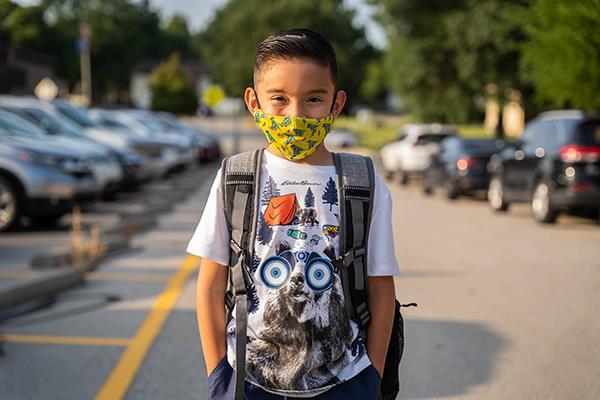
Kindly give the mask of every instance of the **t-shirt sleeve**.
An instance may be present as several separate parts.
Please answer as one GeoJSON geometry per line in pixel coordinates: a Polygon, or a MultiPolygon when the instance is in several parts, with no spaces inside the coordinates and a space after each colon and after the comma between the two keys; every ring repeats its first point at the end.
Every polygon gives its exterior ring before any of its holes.
{"type": "Polygon", "coordinates": [[[228,230],[225,217],[223,200],[221,188],[221,171],[219,168],[213,183],[203,212],[200,220],[187,246],[186,251],[191,254],[214,261],[220,264],[228,265],[229,261],[229,249],[230,234],[228,230]]]}
{"type": "Polygon", "coordinates": [[[368,258],[368,276],[390,276],[399,274],[399,269],[395,254],[395,250],[392,225],[392,200],[390,190],[376,172],[375,177],[374,204],[373,202],[372,218],[369,235],[367,256],[368,258]]]}

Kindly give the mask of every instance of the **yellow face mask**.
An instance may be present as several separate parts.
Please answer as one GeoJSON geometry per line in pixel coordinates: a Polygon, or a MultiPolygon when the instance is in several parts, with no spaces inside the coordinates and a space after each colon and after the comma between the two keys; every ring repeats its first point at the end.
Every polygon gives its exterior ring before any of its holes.
{"type": "Polygon", "coordinates": [[[271,116],[258,109],[255,115],[255,121],[265,135],[268,142],[289,160],[299,160],[311,155],[324,140],[326,135],[330,132],[333,126],[334,118],[332,113],[325,117],[316,119],[310,118],[282,116],[271,116]]]}

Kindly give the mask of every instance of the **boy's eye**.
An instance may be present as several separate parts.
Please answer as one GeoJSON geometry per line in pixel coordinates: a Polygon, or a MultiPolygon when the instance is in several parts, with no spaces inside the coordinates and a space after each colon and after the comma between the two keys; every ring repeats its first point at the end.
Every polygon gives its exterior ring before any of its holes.
{"type": "Polygon", "coordinates": [[[310,97],[308,101],[312,103],[318,103],[322,102],[322,99],[318,97],[310,97]]]}
{"type": "Polygon", "coordinates": [[[286,100],[281,96],[274,96],[276,97],[272,97],[271,100],[277,102],[283,102],[286,100]]]}

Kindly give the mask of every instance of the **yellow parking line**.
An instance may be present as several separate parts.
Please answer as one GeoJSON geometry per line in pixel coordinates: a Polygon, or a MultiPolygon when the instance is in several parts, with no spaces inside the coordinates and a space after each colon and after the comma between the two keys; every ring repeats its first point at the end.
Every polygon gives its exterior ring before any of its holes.
{"type": "Polygon", "coordinates": [[[165,281],[170,280],[171,276],[163,274],[155,274],[133,273],[118,273],[96,272],[91,272],[86,274],[86,279],[94,281],[165,281]]]}
{"type": "Polygon", "coordinates": [[[0,341],[6,342],[30,344],[46,344],[69,345],[96,346],[125,346],[130,343],[130,339],[124,338],[83,337],[71,336],[52,336],[38,335],[16,334],[0,334],[0,341]]]}
{"type": "Polygon", "coordinates": [[[199,258],[194,256],[188,255],[178,270],[169,281],[166,287],[156,300],[148,315],[123,353],[117,364],[94,399],[99,400],[118,400],[123,398],[126,394],[143,361],[159,333],[165,321],[178,298],[180,293],[191,274],[196,269],[199,258]]]}

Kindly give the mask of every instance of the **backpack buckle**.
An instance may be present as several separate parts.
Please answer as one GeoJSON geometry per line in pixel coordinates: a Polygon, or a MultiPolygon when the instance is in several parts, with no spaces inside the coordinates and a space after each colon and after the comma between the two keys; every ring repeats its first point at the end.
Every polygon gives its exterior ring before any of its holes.
{"type": "Polygon", "coordinates": [[[346,268],[353,263],[356,258],[363,257],[366,252],[365,245],[359,245],[348,250],[345,254],[334,261],[334,265],[338,266],[341,268],[346,268]]]}
{"type": "Polygon", "coordinates": [[[233,239],[230,239],[230,246],[236,253],[237,254],[239,255],[244,252],[243,251],[242,247],[233,239]]]}

